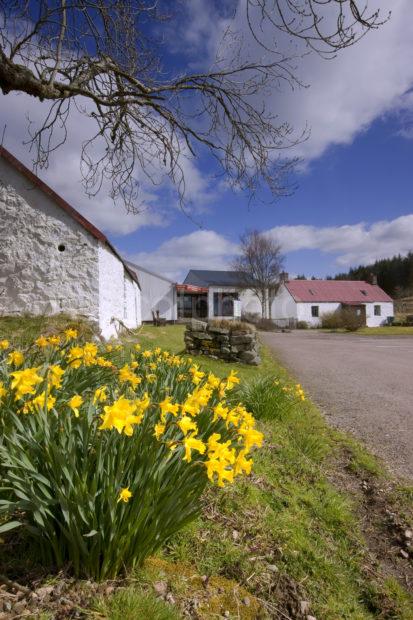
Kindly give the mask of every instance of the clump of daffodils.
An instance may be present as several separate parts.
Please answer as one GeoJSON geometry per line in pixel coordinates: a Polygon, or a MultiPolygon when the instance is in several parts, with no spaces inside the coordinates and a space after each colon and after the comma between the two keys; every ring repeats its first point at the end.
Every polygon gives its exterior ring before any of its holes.
{"type": "MultiPolygon", "coordinates": [[[[1,415],[0,466],[4,475],[4,498],[0,488],[1,510],[9,519],[0,531],[26,525],[43,555],[59,565],[70,560],[76,573],[100,577],[116,575],[123,567],[139,563],[173,533],[198,513],[200,495],[207,481],[221,487],[252,471],[252,450],[263,445],[263,434],[257,429],[253,416],[230,396],[239,379],[233,370],[224,378],[205,372],[191,361],[158,348],[143,350],[139,344],[125,347],[117,343],[105,345],[78,341],[76,329],[70,328],[61,334],[40,337],[26,350],[14,349],[9,340],[0,340],[0,401],[1,415]],[[30,498],[22,506],[22,496],[30,498]],[[15,489],[15,497],[11,497],[10,489],[15,489]]],[[[305,398],[300,386],[296,386],[294,395],[305,398]]]]}
{"type": "Polygon", "coordinates": [[[305,401],[306,399],[305,393],[300,383],[293,384],[289,385],[287,384],[283,384],[279,379],[274,380],[274,385],[283,392],[285,393],[285,395],[293,399],[297,399],[301,401],[305,401]]]}

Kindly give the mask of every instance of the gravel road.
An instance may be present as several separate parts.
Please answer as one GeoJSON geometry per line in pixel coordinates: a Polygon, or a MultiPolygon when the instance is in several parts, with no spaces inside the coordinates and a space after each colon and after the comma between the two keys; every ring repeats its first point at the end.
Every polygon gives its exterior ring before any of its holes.
{"type": "Polygon", "coordinates": [[[318,404],[329,422],[344,430],[349,431],[364,441],[371,450],[387,462],[391,469],[399,475],[413,480],[413,337],[394,336],[363,336],[344,334],[328,334],[315,331],[296,331],[289,333],[261,333],[262,340],[271,347],[277,357],[301,382],[314,402],[318,404]]]}

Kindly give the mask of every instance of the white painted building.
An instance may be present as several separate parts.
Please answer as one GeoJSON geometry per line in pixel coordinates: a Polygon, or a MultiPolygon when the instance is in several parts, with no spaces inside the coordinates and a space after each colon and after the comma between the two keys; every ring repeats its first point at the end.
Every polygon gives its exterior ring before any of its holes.
{"type": "Polygon", "coordinates": [[[103,338],[116,335],[122,324],[132,329],[141,324],[141,294],[137,276],[119,255],[102,232],[95,227],[5,149],[0,146],[0,313],[4,315],[17,315],[27,313],[38,315],[49,315],[63,312],[75,316],[84,316],[99,325],[103,338]]]}
{"type": "Polygon", "coordinates": [[[376,284],[371,284],[363,281],[329,280],[287,280],[282,282],[271,306],[271,318],[280,325],[294,324],[298,321],[304,321],[311,327],[320,326],[323,314],[337,311],[343,308],[350,308],[358,315],[363,316],[368,327],[381,326],[388,322],[389,318],[394,316],[393,300],[376,284]]]}
{"type": "Polygon", "coordinates": [[[242,274],[236,271],[190,270],[187,275],[182,285],[177,285],[178,297],[178,318],[219,319],[239,319],[243,315],[247,313],[261,316],[261,304],[258,298],[252,290],[244,287],[242,274]]]}
{"type": "Polygon", "coordinates": [[[159,313],[159,317],[169,322],[177,320],[177,299],[175,282],[162,275],[153,272],[132,262],[128,262],[129,267],[137,274],[141,288],[141,296],[142,322],[152,322],[154,317],[159,313]]]}

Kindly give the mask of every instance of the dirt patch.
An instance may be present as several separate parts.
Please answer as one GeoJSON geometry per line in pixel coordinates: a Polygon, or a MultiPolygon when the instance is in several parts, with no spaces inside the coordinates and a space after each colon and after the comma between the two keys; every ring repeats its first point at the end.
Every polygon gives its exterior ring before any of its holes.
{"type": "Polygon", "coordinates": [[[408,591],[413,591],[413,510],[409,507],[399,504],[399,490],[396,481],[380,478],[369,472],[354,470],[351,451],[343,447],[334,460],[329,478],[334,485],[352,496],[361,531],[368,549],[367,563],[365,568],[367,572],[376,574],[378,565],[384,578],[393,577],[408,591]]]}

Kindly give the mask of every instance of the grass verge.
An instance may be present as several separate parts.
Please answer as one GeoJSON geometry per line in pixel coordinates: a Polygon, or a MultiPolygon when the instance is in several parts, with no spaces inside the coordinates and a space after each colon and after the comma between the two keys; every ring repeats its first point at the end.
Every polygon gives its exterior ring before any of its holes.
{"type": "MultiPolygon", "coordinates": [[[[382,465],[355,440],[330,428],[312,402],[281,394],[282,387],[294,383],[285,370],[274,361],[267,349],[262,352],[263,363],[259,368],[234,364],[244,385],[237,396],[246,401],[258,418],[266,437],[265,447],[256,454],[253,475],[223,490],[211,489],[204,495],[202,516],[173,538],[151,568],[145,567],[134,575],[130,585],[112,594],[102,593],[88,609],[86,617],[116,620],[121,617],[176,618],[185,613],[194,618],[219,618],[227,611],[230,618],[305,618],[311,614],[320,620],[353,619],[384,619],[413,620],[413,601],[406,585],[411,577],[409,560],[400,556],[395,540],[412,517],[413,491],[409,486],[400,487],[388,477],[382,465]],[[167,608],[160,602],[159,615],[148,615],[144,611],[160,588],[159,583],[164,584],[173,601],[167,608]],[[202,595],[211,582],[221,598],[215,601],[215,589],[211,595],[215,606],[202,611],[202,595]],[[243,596],[225,600],[227,582],[243,589],[243,596]],[[251,600],[262,603],[261,611],[252,614],[251,600]],[[391,530],[385,522],[387,511],[393,515],[391,530]],[[231,581],[219,583],[213,580],[224,578],[231,581]]],[[[137,331],[137,340],[146,348],[159,346],[177,354],[183,347],[183,326],[144,327],[137,331]]],[[[194,361],[221,376],[228,374],[229,366],[223,362],[200,357],[194,361]]],[[[0,333],[10,338],[10,331],[3,331],[0,320],[0,333]]]]}

